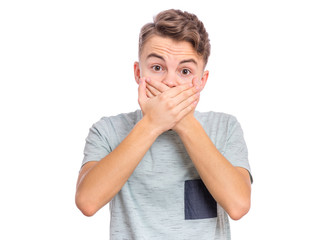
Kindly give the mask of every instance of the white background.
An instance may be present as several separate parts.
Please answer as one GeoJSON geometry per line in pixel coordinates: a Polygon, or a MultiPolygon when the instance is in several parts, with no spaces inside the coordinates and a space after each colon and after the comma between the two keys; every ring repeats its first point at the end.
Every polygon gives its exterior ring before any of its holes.
{"type": "Polygon", "coordinates": [[[137,109],[137,86],[133,77],[133,62],[137,60],[137,42],[140,28],[162,9],[177,8],[195,13],[204,23],[210,35],[212,51],[207,69],[211,72],[208,83],[201,96],[198,110],[227,112],[236,116],[242,125],[249,150],[249,156],[254,178],[252,207],[248,215],[236,222],[231,221],[233,239],[336,239],[335,227],[336,201],[335,193],[336,129],[335,98],[336,62],[336,10],[334,1],[304,1],[294,0],[272,1],[181,1],[14,1],[0,2],[0,103],[1,107],[0,142],[1,169],[0,174],[0,214],[1,222],[0,239],[108,239],[109,225],[108,206],[104,208],[91,218],[84,217],[74,204],[75,185],[83,154],[83,148],[89,127],[102,117],[137,109]]]}

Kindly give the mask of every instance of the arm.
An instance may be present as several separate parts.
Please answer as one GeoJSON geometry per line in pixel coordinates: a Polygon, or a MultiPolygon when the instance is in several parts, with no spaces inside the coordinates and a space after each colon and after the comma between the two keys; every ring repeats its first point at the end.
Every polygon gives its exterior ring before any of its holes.
{"type": "MultiPolygon", "coordinates": [[[[199,122],[194,117],[192,113],[190,113],[175,125],[173,129],[178,133],[188,153],[208,190],[219,204],[222,206],[232,219],[238,220],[248,212],[250,207],[251,187],[250,177],[248,171],[243,168],[233,166],[217,149],[208,136],[199,122]]],[[[168,90],[170,88],[163,84],[154,81],[152,82],[148,82],[147,91],[147,95],[153,97],[160,93],[168,90]]]]}
{"type": "Polygon", "coordinates": [[[79,209],[87,216],[92,216],[102,207],[112,199],[119,191],[133,172],[158,135],[151,127],[147,119],[143,117],[124,140],[109,154],[104,158],[98,162],[89,162],[82,167],[78,179],[76,195],[76,203],[79,209]]]}
{"type": "Polygon", "coordinates": [[[141,80],[139,86],[139,103],[144,115],[144,116],[135,126],[126,138],[110,153],[98,162],[89,162],[83,166],[79,174],[76,193],[76,204],[83,214],[89,216],[93,215],[116,195],[131,175],[145,154],[158,136],[163,132],[171,128],[187,114],[194,109],[195,105],[194,103],[198,96],[190,85],[182,85],[164,93],[157,97],[149,99],[146,95],[146,85],[145,81],[141,80]]]}
{"type": "Polygon", "coordinates": [[[219,204],[222,206],[232,219],[237,220],[244,216],[249,211],[250,207],[251,185],[249,173],[246,169],[235,167],[219,152],[208,136],[199,122],[192,116],[189,115],[179,123],[179,128],[176,130],[180,137],[188,153],[208,190],[219,204]]]}

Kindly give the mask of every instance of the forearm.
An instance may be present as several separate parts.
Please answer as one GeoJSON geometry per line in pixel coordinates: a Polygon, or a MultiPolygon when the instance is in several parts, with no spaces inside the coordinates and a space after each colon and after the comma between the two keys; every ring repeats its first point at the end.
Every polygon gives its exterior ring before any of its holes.
{"type": "Polygon", "coordinates": [[[124,140],[109,154],[101,160],[80,179],[77,186],[76,201],[80,208],[89,213],[86,215],[92,215],[113,198],[117,194],[128,179],[132,174],[135,169],[157,137],[159,133],[154,131],[146,120],[147,119],[143,117],[124,140]]]}
{"type": "Polygon", "coordinates": [[[177,131],[188,153],[208,190],[219,204],[224,208],[233,219],[238,219],[245,215],[249,209],[250,201],[250,184],[238,169],[231,164],[217,149],[208,136],[199,122],[192,116],[188,116],[188,119],[183,119],[177,131]]]}

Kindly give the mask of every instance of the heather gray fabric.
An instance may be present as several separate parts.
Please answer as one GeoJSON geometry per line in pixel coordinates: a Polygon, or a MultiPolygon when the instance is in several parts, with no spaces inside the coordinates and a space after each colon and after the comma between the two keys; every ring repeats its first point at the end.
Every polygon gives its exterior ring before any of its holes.
{"type": "MultiPolygon", "coordinates": [[[[210,240],[230,239],[230,229],[228,216],[221,206],[216,203],[201,180],[178,135],[173,131],[167,131],[158,137],[121,190],[110,202],[110,211],[111,215],[110,226],[110,239],[158,239],[171,240],[186,239],[210,240]]],[[[235,117],[227,114],[211,112],[203,113],[195,111],[195,117],[200,122],[210,138],[220,152],[235,166],[243,167],[250,172],[247,149],[241,128],[235,117]]],[[[103,118],[92,126],[86,141],[83,164],[92,161],[98,161],[115,149],[121,141],[125,138],[142,116],[141,110],[135,112],[103,118]]]]}

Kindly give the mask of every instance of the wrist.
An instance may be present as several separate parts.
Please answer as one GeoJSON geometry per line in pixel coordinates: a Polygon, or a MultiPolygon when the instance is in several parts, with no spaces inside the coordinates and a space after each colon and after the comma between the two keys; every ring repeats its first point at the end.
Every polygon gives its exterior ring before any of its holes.
{"type": "Polygon", "coordinates": [[[192,131],[198,122],[196,118],[194,117],[193,113],[186,115],[179,123],[174,126],[173,130],[179,134],[177,135],[183,136],[181,135],[188,134],[188,132],[192,131]]]}
{"type": "Polygon", "coordinates": [[[145,115],[139,122],[144,128],[147,133],[152,136],[156,138],[164,132],[160,127],[155,127],[155,125],[151,123],[150,118],[145,115]]]}

